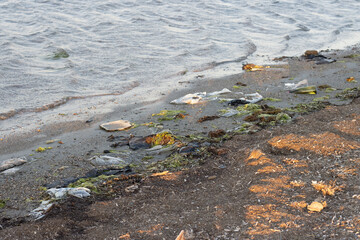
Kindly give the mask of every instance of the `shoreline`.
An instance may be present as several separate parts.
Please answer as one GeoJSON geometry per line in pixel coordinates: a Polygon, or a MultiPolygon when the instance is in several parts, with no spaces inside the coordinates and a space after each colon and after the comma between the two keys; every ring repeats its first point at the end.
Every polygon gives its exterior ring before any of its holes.
{"type": "MultiPolygon", "coordinates": [[[[227,104],[216,101],[210,101],[203,104],[193,105],[172,105],[168,102],[189,93],[218,91],[224,88],[232,90],[230,97],[238,96],[236,92],[252,93],[259,91],[265,98],[269,97],[282,99],[278,102],[264,101],[260,103],[283,108],[294,106],[299,103],[312,102],[314,98],[324,97],[328,95],[333,96],[328,99],[332,104],[346,104],[351,101],[340,101],[333,97],[347,87],[358,87],[359,83],[348,83],[345,79],[352,76],[360,80],[360,75],[357,69],[358,58],[343,58],[351,54],[359,54],[359,48],[345,51],[323,52],[327,56],[339,60],[334,63],[322,65],[316,65],[313,61],[307,62],[296,57],[288,58],[289,64],[282,63],[258,72],[247,72],[222,78],[215,78],[198,79],[186,84],[182,90],[176,90],[156,101],[140,106],[136,104],[125,107],[120,107],[113,112],[98,116],[90,123],[79,122],[77,127],[65,124],[59,127],[49,126],[49,130],[40,131],[39,135],[31,136],[22,142],[14,139],[1,149],[8,148],[7,153],[2,155],[2,160],[25,156],[28,162],[20,167],[19,171],[12,175],[6,175],[0,174],[0,199],[9,199],[7,207],[1,210],[3,217],[16,218],[24,217],[30,211],[37,207],[43,194],[39,189],[45,185],[71,177],[80,177],[95,167],[87,160],[96,154],[105,155],[103,150],[109,150],[111,143],[105,140],[111,135],[120,136],[136,135],[142,137],[168,129],[178,136],[197,134],[207,136],[208,132],[220,129],[231,130],[243,124],[242,118],[220,118],[199,124],[198,118],[208,115],[219,115],[219,110],[228,108],[227,104]],[[162,110],[184,110],[188,115],[183,120],[162,122],[162,128],[150,128],[146,126],[140,126],[126,131],[110,133],[100,129],[98,124],[121,119],[138,124],[153,122],[157,121],[157,117],[151,116],[160,112],[162,110]],[[295,95],[284,90],[284,83],[297,83],[305,78],[309,80],[309,85],[316,85],[327,84],[339,90],[330,93],[320,91],[315,95],[295,95]],[[53,147],[45,152],[34,152],[39,147],[53,147]],[[46,145],[45,140],[60,139],[62,144],[56,142],[46,145]],[[234,88],[238,82],[245,83],[247,87],[234,88]]],[[[142,159],[137,159],[147,154],[129,150],[120,156],[129,156],[130,163],[137,163],[142,159]]]]}

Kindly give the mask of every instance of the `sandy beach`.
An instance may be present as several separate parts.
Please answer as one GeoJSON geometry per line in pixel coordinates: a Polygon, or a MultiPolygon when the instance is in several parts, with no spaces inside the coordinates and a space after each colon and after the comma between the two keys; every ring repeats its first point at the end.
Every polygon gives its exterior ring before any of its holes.
{"type": "Polygon", "coordinates": [[[278,63],[258,71],[250,71],[223,78],[199,75],[191,81],[179,83],[180,90],[164,94],[160,101],[122,107],[111,113],[97,116],[86,121],[70,122],[59,125],[46,125],[38,131],[1,140],[1,160],[24,158],[28,162],[16,167],[17,171],[0,174],[0,201],[4,203],[0,208],[0,239],[175,239],[181,230],[186,230],[186,239],[264,239],[273,238],[296,239],[294,234],[303,233],[310,239],[357,239],[360,231],[358,201],[355,195],[360,194],[357,184],[359,171],[359,96],[346,98],[344,90],[359,88],[360,74],[359,70],[360,48],[354,47],[347,50],[324,51],[319,53],[337,62],[321,64],[303,57],[283,57],[278,63]],[[42,201],[51,199],[46,193],[47,189],[63,187],[95,170],[99,171],[110,168],[116,169],[130,168],[128,176],[136,176],[119,180],[119,175],[113,175],[97,184],[99,192],[92,191],[89,198],[80,199],[73,197],[55,201],[54,206],[39,220],[35,221],[31,213],[42,201]],[[238,107],[229,106],[227,99],[239,99],[243,94],[259,93],[264,99],[256,104],[264,111],[270,106],[283,111],[292,119],[285,123],[274,120],[264,121],[259,118],[252,122],[243,120],[252,113],[227,117],[220,116],[238,107]],[[176,143],[152,152],[147,149],[131,150],[128,144],[112,144],[131,137],[146,137],[166,131],[176,138],[176,143]],[[225,88],[230,89],[230,93],[220,95],[214,100],[209,99],[199,104],[173,105],[171,101],[190,93],[219,91],[225,88]],[[307,86],[316,86],[316,94],[295,94],[284,87],[286,83],[297,83],[305,79],[309,82],[307,86]],[[100,124],[117,120],[129,120],[134,127],[124,131],[107,132],[99,128],[100,124]],[[290,133],[302,139],[291,143],[300,145],[312,141],[312,133],[323,136],[315,139],[312,145],[324,151],[286,145],[276,145],[276,141],[285,141],[290,133]],[[261,151],[267,165],[275,168],[261,172],[255,168],[265,163],[248,165],[256,149],[261,151]],[[312,188],[312,181],[322,181],[333,186],[335,194],[320,194],[312,188]],[[115,166],[97,164],[90,160],[104,155],[121,159],[122,163],[115,166]],[[308,212],[307,207],[314,201],[328,203],[322,212],[308,212]],[[182,112],[183,116],[160,120],[162,110],[182,112]],[[301,169],[287,163],[284,159],[294,159],[304,164],[301,169]],[[292,202],[306,202],[306,207],[292,207],[292,202]],[[198,122],[203,116],[216,116],[213,120],[198,122]],[[168,159],[173,159],[180,156],[181,164],[175,165],[168,159]],[[305,184],[295,188],[291,182],[300,180],[305,184]],[[170,171],[169,175],[157,177],[151,174],[170,171]],[[223,130],[223,134],[212,137],[218,130],[223,130]],[[338,177],[342,168],[346,177],[338,177]],[[336,123],[340,126],[337,130],[331,127],[336,123]],[[186,153],[186,147],[193,147],[191,151],[186,153]],[[135,185],[134,190],[124,190],[135,185]],[[304,104],[301,112],[298,104],[304,104]],[[356,81],[347,81],[352,76],[356,81]],[[337,146],[339,138],[342,146],[337,146]],[[41,147],[45,151],[35,151],[41,147]],[[329,142],[322,143],[323,138],[329,142]]]}

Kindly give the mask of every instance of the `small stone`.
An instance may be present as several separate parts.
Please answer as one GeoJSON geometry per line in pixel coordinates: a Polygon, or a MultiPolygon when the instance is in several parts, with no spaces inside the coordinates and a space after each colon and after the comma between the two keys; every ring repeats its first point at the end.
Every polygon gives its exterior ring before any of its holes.
{"type": "Polygon", "coordinates": [[[125,120],[117,120],[119,121],[115,121],[106,123],[100,125],[100,129],[101,128],[109,132],[114,131],[120,131],[125,130],[133,126],[131,124],[129,121],[125,120]]]}

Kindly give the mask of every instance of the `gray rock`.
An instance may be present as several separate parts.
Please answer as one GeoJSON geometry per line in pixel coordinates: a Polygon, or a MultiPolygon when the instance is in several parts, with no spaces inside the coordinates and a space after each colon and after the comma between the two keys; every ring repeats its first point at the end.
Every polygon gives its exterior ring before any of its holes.
{"type": "Polygon", "coordinates": [[[103,166],[110,165],[118,165],[122,164],[124,165],[128,163],[124,160],[123,159],[109,156],[95,156],[89,159],[92,164],[95,165],[99,165],[103,166]]]}
{"type": "Polygon", "coordinates": [[[13,159],[9,159],[4,161],[0,163],[0,172],[1,172],[8,169],[13,168],[13,167],[21,165],[27,162],[27,160],[20,158],[11,158],[13,159]]]}

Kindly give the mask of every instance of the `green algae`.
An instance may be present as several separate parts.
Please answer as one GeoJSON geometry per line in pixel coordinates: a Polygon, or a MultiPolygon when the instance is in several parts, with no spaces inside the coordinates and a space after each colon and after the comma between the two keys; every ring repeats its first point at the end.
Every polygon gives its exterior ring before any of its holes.
{"type": "Polygon", "coordinates": [[[302,104],[298,104],[294,107],[288,108],[286,110],[291,112],[302,113],[312,112],[315,111],[320,110],[326,107],[328,104],[325,103],[327,102],[317,101],[315,102],[306,103],[302,104]]]}
{"type": "Polygon", "coordinates": [[[331,96],[327,95],[326,96],[315,98],[312,100],[314,102],[325,101],[331,98],[329,97],[331,96]]]}
{"type": "Polygon", "coordinates": [[[0,209],[5,208],[6,204],[7,201],[3,199],[0,199],[0,209]]]}
{"type": "Polygon", "coordinates": [[[268,97],[269,98],[264,98],[263,101],[277,102],[281,102],[283,100],[281,99],[280,99],[268,97]]]}
{"type": "Polygon", "coordinates": [[[68,187],[72,188],[83,187],[90,189],[91,191],[96,193],[100,193],[100,192],[97,186],[99,183],[105,180],[107,180],[113,177],[114,176],[99,175],[101,176],[90,178],[81,178],[75,182],[68,185],[68,187]]]}
{"type": "Polygon", "coordinates": [[[64,49],[60,48],[56,50],[53,54],[51,58],[54,60],[57,60],[63,58],[68,58],[69,56],[69,55],[64,49]]]}
{"type": "Polygon", "coordinates": [[[341,93],[336,94],[336,98],[339,98],[343,100],[352,99],[359,97],[360,97],[360,87],[356,87],[352,88],[348,88],[344,89],[341,93]]]}
{"type": "Polygon", "coordinates": [[[151,115],[154,116],[161,116],[158,119],[158,121],[169,121],[177,119],[181,119],[184,118],[184,114],[186,114],[186,111],[182,110],[161,110],[160,113],[154,114],[151,115]]]}

